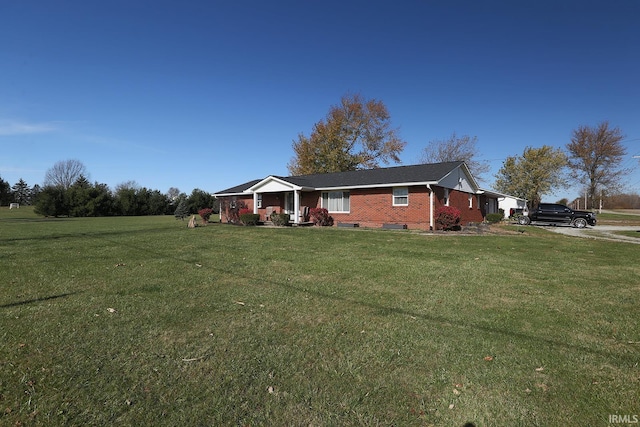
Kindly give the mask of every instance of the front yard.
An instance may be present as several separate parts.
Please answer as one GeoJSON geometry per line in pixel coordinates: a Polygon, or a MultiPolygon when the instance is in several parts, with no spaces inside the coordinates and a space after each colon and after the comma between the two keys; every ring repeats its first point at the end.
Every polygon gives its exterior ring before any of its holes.
{"type": "Polygon", "coordinates": [[[0,348],[0,420],[3,425],[440,425],[607,425],[610,414],[640,414],[640,331],[636,325],[640,314],[640,272],[635,245],[566,237],[533,228],[501,235],[424,235],[399,231],[305,227],[283,228],[239,227],[216,224],[192,229],[171,217],[67,219],[45,219],[11,214],[0,212],[0,269],[3,273],[0,318],[3,344],[0,348]]]}

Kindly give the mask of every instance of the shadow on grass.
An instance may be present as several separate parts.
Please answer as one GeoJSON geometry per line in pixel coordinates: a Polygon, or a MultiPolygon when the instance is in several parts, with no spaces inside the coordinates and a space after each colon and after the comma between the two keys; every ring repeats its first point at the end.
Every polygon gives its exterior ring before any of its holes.
{"type": "Polygon", "coordinates": [[[6,308],[24,305],[56,299],[61,298],[80,293],[79,291],[75,291],[77,292],[72,292],[44,297],[27,300],[11,303],[0,305],[0,308],[6,308]]]}
{"type": "Polygon", "coordinates": [[[33,241],[52,240],[68,238],[89,237],[101,238],[107,236],[129,235],[133,232],[137,231],[144,232],[149,232],[166,230],[166,227],[157,227],[155,228],[143,228],[135,230],[127,229],[108,231],[104,231],[88,232],[84,231],[76,233],[60,233],[48,235],[43,235],[24,237],[19,237],[2,239],[1,242],[33,241]]]}

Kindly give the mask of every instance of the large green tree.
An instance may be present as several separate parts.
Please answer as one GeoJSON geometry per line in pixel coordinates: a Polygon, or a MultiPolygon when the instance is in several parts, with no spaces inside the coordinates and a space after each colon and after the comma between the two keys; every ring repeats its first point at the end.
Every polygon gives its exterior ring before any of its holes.
{"type": "Polygon", "coordinates": [[[325,119],[315,124],[310,136],[300,134],[297,141],[293,142],[294,156],[288,164],[289,172],[293,175],[336,172],[376,168],[382,163],[387,164],[393,162],[400,163],[399,155],[407,144],[399,137],[399,130],[391,127],[391,117],[383,102],[373,99],[367,100],[357,93],[343,96],[340,103],[331,107],[325,119]]]}
{"type": "Polygon", "coordinates": [[[597,192],[604,191],[615,192],[621,188],[621,180],[627,170],[620,168],[626,154],[626,150],[622,143],[624,136],[618,127],[610,127],[608,122],[604,121],[593,127],[581,126],[573,131],[571,142],[567,144],[568,158],[568,164],[572,172],[572,178],[585,188],[588,201],[593,209],[595,205],[597,192]]]}
{"type": "Polygon", "coordinates": [[[211,208],[215,211],[217,211],[217,201],[210,193],[197,188],[192,190],[192,192],[189,196],[186,201],[188,210],[188,213],[195,214],[200,210],[204,208],[211,208]]]}
{"type": "Polygon", "coordinates": [[[563,171],[567,164],[567,158],[563,151],[546,145],[539,148],[526,147],[522,156],[511,156],[506,159],[497,174],[494,186],[495,190],[504,193],[526,199],[530,207],[534,207],[539,204],[543,195],[551,193],[556,189],[567,183],[563,171]]]}
{"type": "Polygon", "coordinates": [[[486,161],[478,160],[479,154],[476,145],[478,137],[466,135],[458,137],[455,132],[448,139],[436,140],[430,141],[427,146],[423,149],[420,160],[421,163],[432,163],[456,161],[464,161],[474,177],[479,180],[483,180],[483,174],[487,173],[490,169],[490,164],[486,161]]]}
{"type": "Polygon", "coordinates": [[[38,194],[35,200],[34,207],[34,213],[48,217],[56,217],[64,215],[68,215],[69,211],[67,202],[66,201],[66,190],[60,187],[54,186],[45,186],[38,194]]]}

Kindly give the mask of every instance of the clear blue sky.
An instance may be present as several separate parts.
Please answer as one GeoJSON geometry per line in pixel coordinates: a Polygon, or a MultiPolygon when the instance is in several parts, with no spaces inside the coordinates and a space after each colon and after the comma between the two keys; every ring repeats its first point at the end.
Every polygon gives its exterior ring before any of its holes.
{"type": "MultiPolygon", "coordinates": [[[[456,134],[477,136],[480,154],[493,165],[484,185],[490,187],[505,157],[521,154],[526,146],[564,146],[579,125],[593,126],[605,120],[624,131],[629,160],[623,165],[634,168],[626,183],[631,191],[640,192],[640,162],[631,158],[640,154],[640,3],[636,0],[598,1],[376,1],[146,1],[140,0],[112,1],[0,0],[0,176],[12,185],[22,178],[30,185],[42,184],[46,170],[59,160],[78,159],[88,168],[90,179],[113,187],[128,180],[164,192],[173,186],[188,194],[195,188],[213,192],[266,175],[288,175],[286,166],[293,154],[292,143],[300,132],[309,135],[313,126],[348,92],[383,101],[407,146],[402,155],[403,164],[416,164],[427,142],[456,134]]],[[[577,197],[577,189],[568,188],[549,198],[577,197]]]]}

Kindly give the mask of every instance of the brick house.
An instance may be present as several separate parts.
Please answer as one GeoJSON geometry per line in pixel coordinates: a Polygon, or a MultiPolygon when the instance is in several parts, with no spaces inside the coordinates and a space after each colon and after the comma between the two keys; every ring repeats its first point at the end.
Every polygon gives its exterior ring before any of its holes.
{"type": "Polygon", "coordinates": [[[440,206],[454,206],[460,209],[462,226],[472,222],[482,222],[486,214],[491,212],[496,204],[495,197],[480,189],[464,162],[446,162],[440,163],[403,166],[333,173],[283,177],[271,175],[263,179],[254,180],[213,194],[221,203],[220,220],[229,219],[229,209],[241,205],[259,215],[261,220],[267,220],[272,211],[290,213],[292,224],[302,224],[306,219],[301,214],[306,208],[325,207],[334,219],[334,225],[348,224],[364,227],[389,227],[394,226],[426,230],[435,229],[434,213],[440,206]]]}

